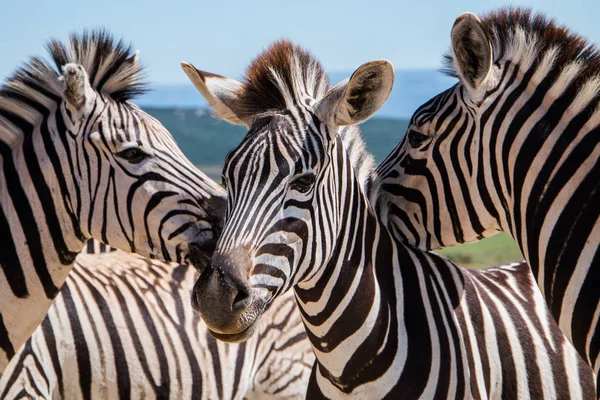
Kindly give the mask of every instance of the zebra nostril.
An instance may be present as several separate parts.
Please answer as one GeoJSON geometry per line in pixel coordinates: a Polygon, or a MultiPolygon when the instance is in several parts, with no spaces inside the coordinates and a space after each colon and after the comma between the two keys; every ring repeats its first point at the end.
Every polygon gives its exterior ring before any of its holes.
{"type": "Polygon", "coordinates": [[[250,301],[251,301],[250,296],[249,290],[246,288],[239,288],[237,293],[234,299],[231,307],[232,311],[237,311],[247,307],[250,301]]]}

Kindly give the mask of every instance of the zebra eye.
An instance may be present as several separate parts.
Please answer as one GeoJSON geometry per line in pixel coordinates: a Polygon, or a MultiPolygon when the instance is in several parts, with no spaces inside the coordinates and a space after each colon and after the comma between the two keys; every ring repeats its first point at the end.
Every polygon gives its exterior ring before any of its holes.
{"type": "Polygon", "coordinates": [[[408,133],[408,139],[411,146],[411,147],[416,148],[420,147],[428,138],[429,137],[415,130],[411,129],[408,133]]]}
{"type": "Polygon", "coordinates": [[[301,193],[305,193],[309,191],[312,187],[315,181],[315,175],[312,173],[307,173],[296,176],[291,182],[290,185],[291,189],[295,190],[301,193]]]}
{"type": "Polygon", "coordinates": [[[123,151],[116,153],[117,156],[127,161],[132,164],[138,164],[149,156],[143,151],[140,148],[134,147],[123,150],[123,151]]]}

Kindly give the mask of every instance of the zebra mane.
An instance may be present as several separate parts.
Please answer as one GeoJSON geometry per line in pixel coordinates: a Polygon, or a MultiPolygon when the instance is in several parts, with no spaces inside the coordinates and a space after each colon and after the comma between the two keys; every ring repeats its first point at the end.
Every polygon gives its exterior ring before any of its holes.
{"type": "MultiPolygon", "coordinates": [[[[242,113],[246,115],[269,114],[295,107],[299,104],[304,104],[304,97],[309,96],[316,100],[323,98],[331,88],[331,84],[320,62],[309,52],[287,40],[281,40],[274,43],[254,60],[247,69],[242,92],[239,93],[242,113]]],[[[377,192],[376,186],[379,180],[375,178],[375,159],[367,150],[357,125],[341,128],[340,135],[352,164],[360,184],[368,198],[372,199],[372,193],[377,192]]]]}
{"type": "MultiPolygon", "coordinates": [[[[519,63],[526,67],[539,64],[543,66],[544,76],[552,75],[559,76],[566,67],[573,78],[572,82],[578,87],[589,82],[593,87],[586,88],[586,92],[593,97],[597,97],[600,86],[600,53],[594,44],[551,19],[540,13],[533,13],[530,9],[520,8],[504,8],[488,13],[481,18],[482,24],[491,43],[494,61],[509,60],[514,64],[519,63]]],[[[459,77],[453,66],[453,55],[447,52],[444,56],[444,66],[442,70],[447,74],[454,77],[459,77]]]]}
{"type": "Polygon", "coordinates": [[[105,30],[98,29],[77,34],[72,34],[67,43],[52,39],[46,44],[52,63],[38,57],[33,57],[8,78],[0,88],[0,141],[10,144],[22,134],[20,126],[23,122],[36,126],[42,118],[39,111],[40,105],[49,108],[62,100],[63,85],[60,80],[62,67],[70,62],[82,65],[88,74],[91,86],[97,91],[117,101],[126,101],[138,95],[146,92],[146,84],[144,80],[143,68],[137,60],[137,54],[121,40],[117,41],[105,30]]]}
{"type": "Polygon", "coordinates": [[[350,159],[360,185],[371,205],[375,207],[379,194],[381,181],[376,172],[376,164],[374,156],[366,149],[365,143],[361,135],[360,128],[356,125],[344,127],[339,134],[350,159]]]}
{"type": "Polygon", "coordinates": [[[305,49],[287,40],[279,40],[272,44],[252,61],[246,71],[243,88],[239,95],[242,113],[248,115],[266,114],[281,111],[293,107],[307,95],[317,100],[325,96],[331,86],[330,82],[320,62],[305,49]]]}

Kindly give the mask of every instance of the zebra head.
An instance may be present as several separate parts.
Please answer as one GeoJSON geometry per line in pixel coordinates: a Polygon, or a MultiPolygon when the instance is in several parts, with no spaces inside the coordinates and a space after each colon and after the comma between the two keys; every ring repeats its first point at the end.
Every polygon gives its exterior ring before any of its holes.
{"type": "Polygon", "coordinates": [[[295,285],[310,281],[320,274],[335,250],[343,219],[348,218],[348,206],[357,190],[349,187],[362,179],[363,188],[369,187],[371,176],[367,173],[356,171],[357,179],[350,179],[344,174],[356,174],[351,163],[372,165],[372,161],[357,160],[347,153],[343,137],[354,125],[367,119],[381,107],[389,95],[393,82],[393,68],[389,62],[382,60],[365,63],[347,80],[331,88],[321,66],[308,52],[286,41],[274,44],[251,64],[243,83],[197,70],[189,64],[183,65],[185,71],[200,91],[221,117],[231,122],[245,124],[249,130],[240,145],[229,153],[225,161],[223,177],[228,193],[228,206],[223,231],[211,261],[197,281],[192,296],[192,306],[203,318],[215,337],[228,342],[247,340],[254,332],[262,314],[276,297],[295,285]]]}
{"type": "Polygon", "coordinates": [[[382,181],[382,189],[378,203],[379,213],[392,231],[403,240],[426,250],[471,241],[497,233],[504,222],[493,208],[501,203],[502,191],[490,178],[491,169],[481,163],[481,159],[496,151],[485,147],[486,142],[493,144],[494,138],[486,135],[484,127],[500,121],[505,110],[499,102],[504,93],[500,88],[513,82],[518,69],[510,63],[502,63],[501,48],[493,47],[489,37],[490,27],[473,14],[465,13],[455,21],[451,34],[451,54],[446,56],[448,73],[460,79],[456,85],[433,98],[416,110],[411,119],[405,137],[377,169],[382,181]]]}
{"type": "Polygon", "coordinates": [[[33,199],[31,208],[40,210],[39,222],[46,220],[51,226],[47,229],[62,239],[68,249],[79,251],[85,239],[91,237],[117,248],[168,261],[188,262],[191,243],[198,249],[215,238],[226,203],[223,189],[196,169],[183,154],[167,129],[155,119],[130,102],[131,97],[144,92],[143,72],[136,53],[104,31],[96,31],[72,36],[67,44],[52,40],[48,47],[54,66],[41,59],[34,58],[6,82],[0,93],[0,159],[13,158],[23,186],[29,185],[38,189],[39,201],[33,199]],[[31,175],[31,185],[26,180],[28,167],[31,175]],[[66,236],[66,232],[73,233],[73,238],[66,236]]]}

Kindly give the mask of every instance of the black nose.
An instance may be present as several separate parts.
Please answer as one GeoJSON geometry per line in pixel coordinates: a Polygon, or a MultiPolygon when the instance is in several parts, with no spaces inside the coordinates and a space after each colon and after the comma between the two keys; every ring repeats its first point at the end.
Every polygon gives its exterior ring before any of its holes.
{"type": "Polygon", "coordinates": [[[212,262],[205,267],[195,283],[191,302],[194,309],[205,321],[211,330],[220,333],[236,333],[247,327],[242,316],[252,304],[253,300],[250,286],[244,277],[226,264],[215,263],[214,256],[212,262]]]}
{"type": "Polygon", "coordinates": [[[222,268],[214,268],[212,264],[207,264],[194,286],[194,307],[207,302],[211,303],[210,307],[227,308],[231,311],[237,311],[245,309],[251,301],[250,288],[248,284],[235,275],[224,278],[222,268]],[[208,282],[216,280],[222,281],[219,285],[219,291],[221,296],[215,303],[213,298],[206,298],[204,290],[204,285],[211,284],[208,282]]]}

